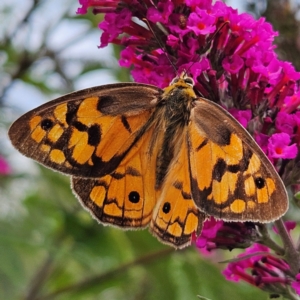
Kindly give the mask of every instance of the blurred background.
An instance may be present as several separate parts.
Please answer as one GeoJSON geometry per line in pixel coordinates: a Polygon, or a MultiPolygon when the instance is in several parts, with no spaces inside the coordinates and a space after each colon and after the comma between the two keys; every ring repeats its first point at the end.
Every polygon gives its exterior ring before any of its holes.
{"type": "MultiPolygon", "coordinates": [[[[0,299],[125,299],[209,299],[213,300],[244,299],[266,300],[267,294],[246,284],[227,282],[220,272],[226,265],[218,262],[234,257],[238,252],[222,251],[203,256],[194,246],[178,252],[158,242],[146,231],[125,231],[100,225],[84,210],[72,194],[68,177],[48,170],[21,155],[13,149],[7,137],[7,131],[11,123],[23,113],[47,101],[66,93],[88,87],[121,81],[130,81],[129,71],[119,67],[117,59],[120,49],[112,46],[98,50],[100,32],[97,26],[102,16],[90,13],[84,16],[76,15],[78,4],[77,0],[1,0],[0,11],[0,299]]],[[[235,1],[226,2],[241,12],[248,11],[258,18],[263,15],[280,34],[276,41],[278,54],[281,59],[291,61],[299,72],[300,68],[299,51],[299,2],[285,0],[235,1]]]]}

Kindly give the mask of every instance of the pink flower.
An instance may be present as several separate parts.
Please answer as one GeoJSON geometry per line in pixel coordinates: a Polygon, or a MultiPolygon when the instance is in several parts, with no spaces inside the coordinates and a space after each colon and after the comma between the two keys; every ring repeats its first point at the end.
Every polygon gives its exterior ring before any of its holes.
{"type": "Polygon", "coordinates": [[[289,114],[285,112],[279,112],[277,115],[276,119],[275,124],[276,129],[281,132],[286,133],[290,136],[292,136],[295,132],[295,130],[297,123],[293,114],[289,114]]]}
{"type": "Polygon", "coordinates": [[[254,244],[254,245],[246,249],[246,251],[238,256],[240,260],[233,262],[229,263],[223,273],[227,280],[236,281],[242,280],[247,282],[253,285],[259,286],[266,290],[270,289],[272,292],[272,285],[276,285],[278,289],[283,288],[289,284],[289,272],[290,268],[288,264],[283,260],[276,257],[271,254],[269,248],[265,246],[258,244],[254,244]]]}
{"type": "Polygon", "coordinates": [[[228,72],[232,74],[235,74],[239,72],[240,70],[244,65],[244,61],[239,55],[233,54],[235,55],[225,57],[222,63],[223,68],[228,72]]]}
{"type": "Polygon", "coordinates": [[[131,13],[128,9],[124,9],[119,13],[118,14],[114,13],[106,14],[105,16],[105,20],[101,23],[99,24],[99,28],[103,30],[103,33],[101,37],[101,43],[100,47],[104,47],[108,45],[108,43],[112,42],[123,32],[125,28],[130,26],[132,14],[131,13]]]}
{"type": "Polygon", "coordinates": [[[202,248],[206,247],[208,243],[216,237],[218,230],[222,227],[223,223],[223,221],[218,221],[212,217],[210,219],[205,222],[200,236],[198,237],[196,241],[196,245],[198,248],[202,248]]]}
{"type": "Polygon", "coordinates": [[[256,238],[256,234],[254,226],[250,223],[230,222],[225,222],[221,220],[217,220],[213,217],[211,217],[205,221],[202,231],[200,235],[196,240],[196,247],[204,254],[216,249],[227,249],[231,250],[235,248],[245,248],[251,245],[252,240],[256,238]]]}
{"type": "Polygon", "coordinates": [[[294,144],[290,145],[291,141],[291,140],[290,136],[286,133],[276,133],[272,135],[268,141],[268,156],[272,158],[278,158],[291,159],[295,158],[298,152],[298,150],[296,144],[294,144]]]}
{"type": "Polygon", "coordinates": [[[84,13],[89,7],[93,7],[93,13],[106,13],[104,20],[99,26],[103,31],[101,39],[101,48],[110,43],[120,44],[125,47],[121,54],[121,65],[127,67],[132,67],[132,75],[136,81],[153,84],[163,87],[169,84],[169,80],[175,76],[174,71],[166,57],[165,51],[161,51],[161,44],[166,45],[167,56],[175,63],[177,70],[188,69],[195,80],[196,87],[204,96],[221,104],[229,103],[226,107],[244,111],[252,105],[253,115],[257,115],[253,108],[267,100],[274,109],[283,103],[287,112],[289,103],[285,98],[293,95],[295,88],[294,82],[299,79],[299,75],[290,64],[279,61],[275,52],[273,42],[277,34],[263,18],[256,20],[249,14],[239,14],[234,9],[217,0],[213,5],[211,0],[202,1],[198,0],[176,1],[166,0],[157,2],[155,6],[151,2],[146,2],[142,5],[139,1],[122,1],[80,0],[81,8],[78,13],[84,13]],[[144,16],[153,23],[160,22],[166,28],[163,30],[152,25],[152,32],[134,20],[139,19],[144,23],[144,16]],[[200,58],[208,65],[197,67],[200,58]],[[157,43],[157,36],[162,41],[157,43]]]}
{"type": "Polygon", "coordinates": [[[155,23],[157,22],[161,22],[163,24],[167,24],[168,22],[169,17],[173,11],[174,8],[174,4],[171,2],[163,2],[165,3],[159,2],[157,6],[158,7],[150,7],[148,11],[147,12],[147,19],[155,23]]]}
{"type": "Polygon", "coordinates": [[[300,93],[298,90],[297,93],[294,94],[290,96],[285,97],[284,102],[280,110],[283,111],[287,113],[291,113],[296,110],[300,105],[300,93]]]}
{"type": "Polygon", "coordinates": [[[216,28],[215,23],[215,17],[209,14],[208,14],[206,10],[202,10],[197,7],[196,6],[195,12],[191,13],[188,20],[187,27],[197,35],[199,34],[204,35],[214,32],[216,28]]]}

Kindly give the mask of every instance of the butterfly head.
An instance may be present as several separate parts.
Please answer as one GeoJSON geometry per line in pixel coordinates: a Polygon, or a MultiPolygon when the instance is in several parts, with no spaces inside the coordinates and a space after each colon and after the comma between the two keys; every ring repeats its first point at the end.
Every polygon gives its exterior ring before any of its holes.
{"type": "Polygon", "coordinates": [[[182,95],[182,97],[187,101],[184,101],[188,103],[190,102],[197,97],[193,89],[194,85],[194,81],[192,77],[187,76],[187,75],[186,71],[183,71],[180,75],[175,77],[171,82],[169,86],[164,89],[164,93],[163,98],[167,98],[172,95],[176,94],[178,99],[183,99],[178,95],[182,95]]]}

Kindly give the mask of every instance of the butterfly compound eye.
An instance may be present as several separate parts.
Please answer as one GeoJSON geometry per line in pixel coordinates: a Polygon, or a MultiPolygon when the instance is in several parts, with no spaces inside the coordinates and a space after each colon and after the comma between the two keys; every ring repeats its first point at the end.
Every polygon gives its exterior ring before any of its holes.
{"type": "Polygon", "coordinates": [[[187,77],[185,78],[184,79],[185,83],[193,87],[194,85],[194,81],[191,77],[187,77]]]}
{"type": "Polygon", "coordinates": [[[170,83],[170,85],[172,85],[178,82],[179,78],[177,77],[175,77],[170,83]]]}

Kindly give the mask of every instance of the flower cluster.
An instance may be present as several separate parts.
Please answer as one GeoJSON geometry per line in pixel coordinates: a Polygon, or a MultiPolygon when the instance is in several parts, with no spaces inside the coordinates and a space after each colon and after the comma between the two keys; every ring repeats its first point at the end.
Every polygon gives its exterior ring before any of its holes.
{"type": "MultiPolygon", "coordinates": [[[[288,298],[297,299],[295,292],[300,295],[300,274],[294,276],[290,266],[284,259],[272,253],[270,248],[264,245],[257,243],[246,249],[244,253],[238,255],[238,258],[229,263],[223,272],[223,274],[227,280],[236,281],[236,282],[241,280],[247,282],[273,294],[277,294],[285,296],[288,298]],[[290,289],[290,285],[295,291],[290,289]]],[[[284,226],[289,236],[291,230],[295,229],[296,224],[295,222],[287,221],[284,226]]],[[[279,234],[278,229],[273,227],[274,233],[279,234]]],[[[284,250],[279,248],[276,250],[284,250]]]]}
{"type": "Polygon", "coordinates": [[[217,220],[213,217],[210,217],[204,224],[201,234],[196,240],[196,247],[204,254],[213,250],[218,249],[224,249],[231,250],[235,248],[246,248],[250,246],[254,242],[258,239],[257,233],[255,227],[253,223],[225,222],[221,220],[217,220]]]}
{"type": "MultiPolygon", "coordinates": [[[[194,79],[196,90],[204,97],[219,104],[230,112],[253,136],[285,181],[294,188],[300,187],[300,171],[297,167],[299,161],[300,133],[300,90],[297,84],[300,78],[300,73],[296,72],[290,63],[279,60],[274,50],[273,40],[277,34],[263,18],[256,20],[249,14],[238,14],[236,10],[217,0],[213,5],[212,0],[163,0],[159,1],[119,0],[79,0],[82,7],[78,9],[78,14],[85,14],[90,7],[95,14],[104,13],[104,20],[98,25],[102,32],[99,47],[104,47],[110,43],[118,44],[124,47],[121,53],[120,65],[131,69],[131,74],[136,82],[152,84],[162,88],[166,87],[177,74],[184,70],[194,79]]],[[[268,290],[274,290],[274,283],[278,283],[275,290],[284,294],[288,283],[300,294],[300,277],[291,276],[288,265],[282,260],[268,254],[254,256],[254,251],[268,253],[268,247],[256,244],[243,254],[251,257],[229,265],[225,272],[226,277],[231,280],[239,278],[268,290]],[[248,274],[248,269],[255,273],[248,274]]],[[[253,224],[228,223],[211,219],[205,223],[201,236],[196,241],[197,247],[209,251],[218,248],[228,249],[249,247],[254,241],[259,241],[253,224]]]]}
{"type": "Polygon", "coordinates": [[[259,287],[264,290],[273,293],[277,293],[281,295],[289,294],[289,286],[292,282],[293,286],[299,284],[298,282],[293,280],[289,265],[283,260],[271,254],[268,247],[258,244],[253,244],[251,247],[247,248],[245,252],[239,255],[237,259],[233,262],[229,263],[223,273],[227,280],[236,281],[242,280],[259,287]]]}

